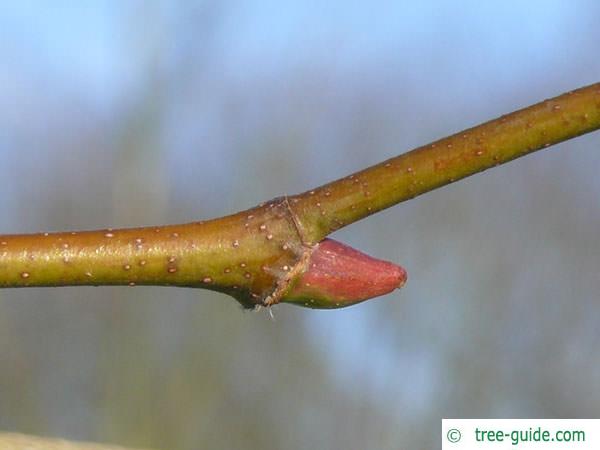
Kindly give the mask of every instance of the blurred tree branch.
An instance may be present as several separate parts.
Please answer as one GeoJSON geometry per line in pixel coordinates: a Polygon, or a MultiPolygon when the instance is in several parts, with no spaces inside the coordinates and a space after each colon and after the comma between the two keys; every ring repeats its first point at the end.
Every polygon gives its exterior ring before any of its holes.
{"type": "MultiPolygon", "coordinates": [[[[0,432],[0,450],[90,450],[128,450],[124,447],[81,442],[69,441],[61,439],[47,438],[14,433],[4,433],[0,432]]],[[[130,448],[129,450],[134,450],[130,448]]]]}

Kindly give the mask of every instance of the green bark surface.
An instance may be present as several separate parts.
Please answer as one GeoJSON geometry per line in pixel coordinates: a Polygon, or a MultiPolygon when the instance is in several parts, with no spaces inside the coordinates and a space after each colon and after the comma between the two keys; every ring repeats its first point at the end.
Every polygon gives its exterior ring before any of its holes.
{"type": "MultiPolygon", "coordinates": [[[[159,285],[206,288],[233,295],[244,307],[267,306],[286,300],[288,289],[311,267],[307,263],[317,244],[333,231],[398,203],[492,167],[600,128],[600,82],[515,112],[419,148],[328,184],[295,196],[275,199],[258,207],[222,218],[188,224],[126,229],[0,236],[0,287],[66,286],[71,285],[159,285]]],[[[332,296],[331,303],[320,307],[336,308],[337,302],[332,296]]]]}

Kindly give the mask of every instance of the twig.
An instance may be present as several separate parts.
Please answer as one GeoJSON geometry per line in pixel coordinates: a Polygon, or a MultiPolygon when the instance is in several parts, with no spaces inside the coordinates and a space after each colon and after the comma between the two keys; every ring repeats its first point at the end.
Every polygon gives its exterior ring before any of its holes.
{"type": "Polygon", "coordinates": [[[282,301],[318,308],[334,308],[346,306],[387,292],[404,284],[406,277],[404,270],[393,264],[376,260],[341,244],[322,240],[331,232],[395,204],[500,164],[600,128],[600,82],[526,108],[419,148],[318,188],[292,197],[278,198],[254,208],[227,217],[189,224],[129,229],[0,236],[0,287],[91,285],[163,285],[207,288],[233,295],[244,307],[269,306],[282,301]]]}

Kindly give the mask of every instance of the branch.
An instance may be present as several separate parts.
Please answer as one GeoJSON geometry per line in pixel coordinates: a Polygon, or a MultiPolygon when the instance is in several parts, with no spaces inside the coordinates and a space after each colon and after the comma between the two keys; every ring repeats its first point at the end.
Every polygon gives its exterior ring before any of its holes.
{"type": "Polygon", "coordinates": [[[127,450],[126,448],[99,444],[70,441],[62,440],[64,439],[43,438],[39,437],[14,433],[8,433],[0,432],[0,450],[16,450],[20,449],[35,450],[127,450]]]}
{"type": "Polygon", "coordinates": [[[331,232],[400,202],[543,148],[600,128],[600,82],[537,104],[419,148],[318,188],[292,197],[278,198],[249,210],[218,219],[181,225],[113,230],[0,236],[0,287],[92,285],[162,285],[206,288],[233,295],[244,307],[269,306],[282,301],[315,308],[335,308],[347,306],[388,292],[406,283],[406,272],[399,266],[372,258],[335,241],[323,240],[331,232]]]}
{"type": "Polygon", "coordinates": [[[421,147],[295,197],[291,200],[295,211],[302,220],[305,235],[311,242],[317,242],[335,230],[396,204],[474,174],[536,151],[600,128],[600,82],[528,107],[421,147]]]}

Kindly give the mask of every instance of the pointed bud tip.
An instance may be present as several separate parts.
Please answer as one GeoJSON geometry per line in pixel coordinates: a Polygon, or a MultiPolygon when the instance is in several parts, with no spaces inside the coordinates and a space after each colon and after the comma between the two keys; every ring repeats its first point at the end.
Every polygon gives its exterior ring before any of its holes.
{"type": "Polygon", "coordinates": [[[346,245],[331,239],[326,239],[319,243],[312,253],[306,270],[294,284],[283,300],[315,308],[337,308],[347,306],[375,297],[383,295],[403,286],[407,279],[407,273],[403,268],[390,262],[377,259],[363,253],[346,245]]]}

